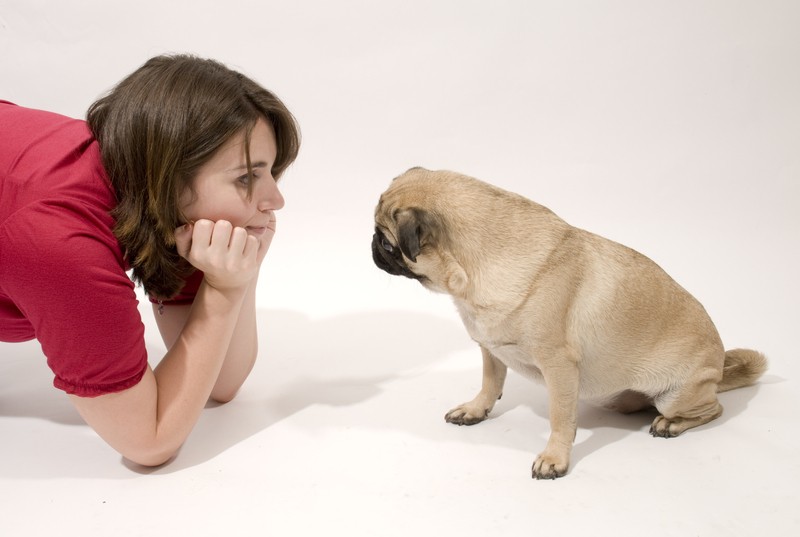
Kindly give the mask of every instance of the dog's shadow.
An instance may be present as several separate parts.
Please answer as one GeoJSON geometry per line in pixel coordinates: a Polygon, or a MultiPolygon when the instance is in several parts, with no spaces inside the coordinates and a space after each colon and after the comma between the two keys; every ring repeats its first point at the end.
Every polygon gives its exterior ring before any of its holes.
{"type": "MultiPolygon", "coordinates": [[[[518,439],[515,448],[526,449],[530,452],[532,463],[536,454],[544,449],[550,430],[548,394],[544,385],[524,378],[512,371],[509,371],[503,395],[496,405],[490,416],[491,420],[513,419],[515,426],[529,428],[531,434],[523,436],[515,435],[518,439]]],[[[581,401],[578,407],[578,433],[572,450],[570,467],[574,468],[582,458],[609,445],[617,443],[632,434],[647,434],[650,424],[658,413],[653,409],[628,414],[624,414],[600,407],[594,406],[581,401]]]]}
{"type": "MultiPolygon", "coordinates": [[[[637,412],[624,414],[608,409],[591,405],[581,401],[579,405],[578,424],[578,434],[571,453],[570,468],[575,469],[582,459],[611,445],[619,443],[632,434],[649,435],[650,426],[659,413],[654,407],[637,412]]],[[[529,443],[523,436],[516,446],[506,446],[524,449],[525,444],[532,446],[531,461],[537,452],[543,450],[550,430],[547,395],[545,387],[523,378],[510,371],[502,399],[497,404],[491,415],[492,420],[502,420],[505,414],[510,414],[521,407],[531,412],[536,422],[521,426],[536,427],[536,439],[529,443]]],[[[708,423],[689,431],[689,435],[722,426],[744,412],[753,398],[757,396],[763,385],[782,381],[768,376],[763,378],[755,385],[719,394],[719,398],[724,408],[722,416],[708,423]]]]}

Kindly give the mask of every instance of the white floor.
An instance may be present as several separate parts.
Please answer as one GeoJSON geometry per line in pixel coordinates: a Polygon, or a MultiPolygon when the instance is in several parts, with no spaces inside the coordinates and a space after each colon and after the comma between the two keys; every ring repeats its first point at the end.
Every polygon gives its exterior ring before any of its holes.
{"type": "MultiPolygon", "coordinates": [[[[304,132],[304,150],[282,185],[288,206],[279,214],[279,231],[262,272],[259,302],[261,357],[236,401],[207,409],[176,460],[160,469],[146,470],[128,465],[90,430],[56,389],[37,343],[0,345],[0,535],[351,535],[355,536],[600,535],[710,536],[789,535],[800,529],[796,487],[800,477],[796,409],[800,407],[800,364],[795,336],[800,319],[800,98],[800,7],[794,1],[742,2],[403,2],[402,7],[366,2],[233,2],[225,13],[209,0],[195,2],[191,13],[148,0],[122,16],[102,2],[77,10],[59,2],[0,7],[0,70],[0,98],[80,116],[91,99],[151,55],[168,50],[189,50],[231,62],[278,92],[297,114],[304,132]],[[533,481],[529,469],[549,432],[545,390],[513,374],[490,420],[471,428],[444,423],[446,410],[472,397],[480,385],[480,352],[466,335],[448,299],[375,269],[370,254],[373,206],[392,177],[414,165],[456,169],[534,198],[575,224],[636,248],[654,259],[705,304],[728,347],[746,346],[763,350],[771,367],[758,385],[720,395],[726,413],[716,421],[669,441],[648,436],[651,414],[625,416],[582,406],[570,473],[557,481],[533,481]]],[[[148,308],[142,307],[153,363],[164,353],[148,308]]]]}

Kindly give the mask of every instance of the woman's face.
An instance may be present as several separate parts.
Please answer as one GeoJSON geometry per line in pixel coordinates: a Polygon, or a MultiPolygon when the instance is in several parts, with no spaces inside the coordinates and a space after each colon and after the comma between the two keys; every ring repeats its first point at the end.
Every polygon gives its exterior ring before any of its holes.
{"type": "Polygon", "coordinates": [[[277,154],[276,140],[272,126],[261,117],[252,130],[249,150],[253,176],[248,178],[246,162],[244,132],[235,135],[216,152],[199,170],[191,184],[180,197],[180,207],[189,222],[204,219],[215,221],[226,220],[235,226],[245,228],[249,234],[259,237],[265,233],[268,227],[274,230],[274,212],[284,206],[284,200],[271,173],[277,154]],[[253,180],[252,197],[248,198],[247,182],[253,180]]]}

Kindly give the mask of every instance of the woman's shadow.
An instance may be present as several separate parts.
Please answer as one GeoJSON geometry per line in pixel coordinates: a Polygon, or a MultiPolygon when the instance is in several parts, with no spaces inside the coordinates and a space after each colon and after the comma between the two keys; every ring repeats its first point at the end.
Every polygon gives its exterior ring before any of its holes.
{"type": "Polygon", "coordinates": [[[151,469],[125,462],[130,469],[143,473],[169,473],[202,463],[275,424],[311,406],[318,405],[336,407],[357,405],[381,394],[387,383],[419,374],[419,368],[429,366],[455,352],[476,347],[476,371],[480,368],[477,348],[458,321],[413,311],[384,311],[364,312],[314,319],[295,311],[258,311],[260,351],[256,366],[237,397],[225,405],[209,403],[180,453],[174,460],[159,468],[151,469]]]}
{"type": "MultiPolygon", "coordinates": [[[[206,462],[235,445],[312,405],[350,406],[369,400],[382,392],[384,384],[408,375],[415,368],[429,365],[455,351],[474,346],[458,321],[412,311],[390,311],[362,312],[314,320],[296,311],[258,310],[260,353],[254,369],[235,399],[226,405],[209,403],[177,457],[158,468],[143,467],[121,458],[123,466],[137,473],[170,473],[206,462]]],[[[46,434],[47,423],[63,426],[52,433],[64,435],[60,445],[81,442],[65,451],[108,451],[102,440],[94,435],[64,394],[52,386],[52,375],[37,341],[2,345],[3,361],[0,365],[0,418],[33,420],[37,435],[46,434]],[[41,426],[34,423],[39,420],[45,421],[41,426]]],[[[20,473],[19,468],[0,469],[8,477],[34,477],[55,474],[113,477],[118,471],[56,465],[36,466],[37,471],[20,473]]],[[[154,357],[163,355],[164,349],[157,337],[148,334],[151,327],[146,330],[146,342],[152,368],[158,364],[154,357]]],[[[29,453],[33,440],[20,438],[20,449],[29,453]]],[[[15,420],[25,435],[32,426],[15,420]]],[[[38,452],[33,457],[53,458],[38,452]]],[[[54,445],[48,441],[39,450],[54,445]]]]}
{"type": "Polygon", "coordinates": [[[0,418],[8,417],[35,418],[63,425],[85,425],[78,413],[61,391],[52,386],[53,374],[47,366],[45,358],[37,341],[32,340],[27,342],[9,344],[0,342],[0,354],[2,358],[0,373],[0,418]]]}

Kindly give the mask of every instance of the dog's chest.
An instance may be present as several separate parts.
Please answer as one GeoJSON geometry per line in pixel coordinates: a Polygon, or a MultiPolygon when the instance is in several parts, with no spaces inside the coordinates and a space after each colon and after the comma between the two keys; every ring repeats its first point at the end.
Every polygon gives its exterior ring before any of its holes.
{"type": "Polygon", "coordinates": [[[468,333],[472,339],[485,346],[489,346],[494,344],[494,340],[497,340],[498,324],[496,320],[490,315],[482,315],[468,309],[463,304],[456,303],[458,309],[463,323],[468,333]]]}
{"type": "Polygon", "coordinates": [[[515,333],[510,327],[505,326],[491,315],[476,315],[459,307],[463,323],[470,337],[491,353],[508,367],[526,376],[536,379],[541,378],[541,372],[535,356],[530,350],[520,345],[520,335],[515,333]]]}

